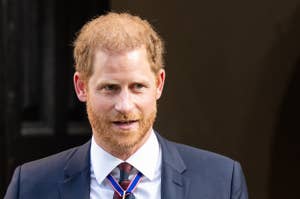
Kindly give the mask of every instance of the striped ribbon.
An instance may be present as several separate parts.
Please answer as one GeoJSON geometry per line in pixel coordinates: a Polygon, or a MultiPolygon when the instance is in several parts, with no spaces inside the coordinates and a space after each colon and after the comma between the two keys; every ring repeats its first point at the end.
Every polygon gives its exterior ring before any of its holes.
{"type": "Polygon", "coordinates": [[[128,186],[129,187],[125,190],[123,189],[117,181],[112,175],[108,175],[107,178],[112,186],[113,189],[117,192],[119,196],[125,198],[125,196],[131,194],[134,190],[141,179],[141,177],[144,175],[140,172],[139,171],[133,179],[128,186]]]}

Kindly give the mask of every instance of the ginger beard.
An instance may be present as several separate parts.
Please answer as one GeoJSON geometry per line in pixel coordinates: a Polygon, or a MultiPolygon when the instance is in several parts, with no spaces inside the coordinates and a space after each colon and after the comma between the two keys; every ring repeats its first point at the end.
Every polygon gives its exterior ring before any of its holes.
{"type": "Polygon", "coordinates": [[[87,97],[86,107],[89,121],[93,130],[93,134],[96,140],[98,140],[103,144],[97,143],[106,150],[114,155],[118,156],[120,155],[129,154],[133,152],[144,143],[149,135],[151,127],[152,127],[156,117],[157,108],[156,105],[153,107],[153,111],[148,115],[143,115],[141,112],[124,114],[120,113],[108,113],[96,112],[88,97],[87,97]],[[124,121],[124,120],[128,121],[133,120],[138,120],[138,128],[133,130],[116,130],[112,128],[114,124],[110,121],[124,121]]]}

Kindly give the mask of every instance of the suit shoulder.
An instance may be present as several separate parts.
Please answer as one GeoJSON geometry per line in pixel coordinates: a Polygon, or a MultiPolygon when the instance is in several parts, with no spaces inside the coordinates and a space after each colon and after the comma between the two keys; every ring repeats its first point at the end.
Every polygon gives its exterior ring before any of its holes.
{"type": "Polygon", "coordinates": [[[235,162],[236,161],[232,159],[223,155],[213,152],[201,149],[187,145],[174,142],[170,141],[166,141],[175,148],[178,152],[186,165],[191,168],[198,168],[199,164],[203,168],[207,168],[208,170],[212,170],[217,171],[215,170],[231,171],[233,168],[235,162]]]}
{"type": "Polygon", "coordinates": [[[67,175],[71,173],[75,175],[76,174],[84,171],[88,171],[89,165],[89,156],[90,142],[87,142],[86,144],[66,150],[62,152],[53,155],[37,160],[26,163],[22,165],[17,168],[13,178],[15,183],[12,184],[10,190],[14,191],[15,187],[18,187],[18,193],[24,197],[21,198],[44,198],[45,193],[48,198],[58,198],[58,193],[57,186],[64,181],[67,175]],[[66,173],[67,169],[70,173],[66,173]]]}
{"type": "Polygon", "coordinates": [[[207,195],[215,195],[215,190],[219,190],[219,193],[224,193],[228,194],[228,198],[241,198],[246,199],[248,198],[246,181],[241,167],[239,163],[232,159],[222,155],[212,152],[200,149],[182,144],[171,142],[177,150],[181,157],[186,167],[184,175],[188,178],[193,181],[193,189],[190,186],[190,191],[195,190],[195,195],[199,193],[199,186],[194,186],[200,184],[206,187],[207,195]]]}

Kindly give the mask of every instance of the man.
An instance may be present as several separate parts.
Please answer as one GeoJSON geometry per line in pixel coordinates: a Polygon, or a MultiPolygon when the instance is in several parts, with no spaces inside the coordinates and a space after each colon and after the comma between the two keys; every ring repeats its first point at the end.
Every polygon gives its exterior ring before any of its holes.
{"type": "Polygon", "coordinates": [[[163,45],[161,39],[148,22],[132,15],[126,14],[111,13],[101,16],[84,25],[74,43],[74,54],[76,71],[74,75],[74,84],[76,93],[80,101],[86,102],[87,111],[93,134],[91,141],[83,145],[46,158],[21,165],[16,169],[4,199],[59,199],[83,199],[87,198],[96,199],[128,198],[151,199],[247,199],[247,190],[243,174],[239,163],[225,157],[210,152],[171,142],[163,138],[152,129],[156,114],[157,101],[162,94],[165,78],[165,72],[163,68],[163,45]]]}

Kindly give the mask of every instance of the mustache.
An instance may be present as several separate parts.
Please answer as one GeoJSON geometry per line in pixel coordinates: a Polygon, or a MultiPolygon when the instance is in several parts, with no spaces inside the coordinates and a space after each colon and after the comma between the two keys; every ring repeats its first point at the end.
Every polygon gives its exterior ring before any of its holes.
{"type": "Polygon", "coordinates": [[[128,113],[127,114],[123,113],[118,113],[109,118],[110,121],[135,121],[140,119],[141,118],[140,114],[128,113]]]}

